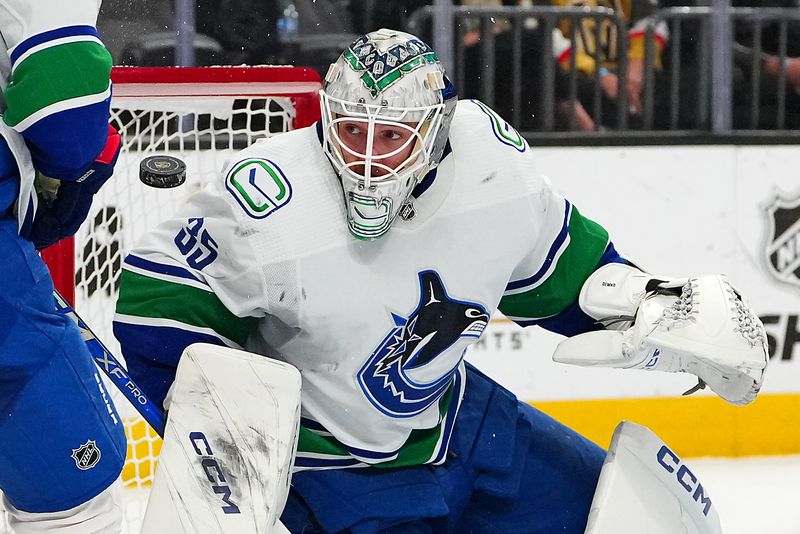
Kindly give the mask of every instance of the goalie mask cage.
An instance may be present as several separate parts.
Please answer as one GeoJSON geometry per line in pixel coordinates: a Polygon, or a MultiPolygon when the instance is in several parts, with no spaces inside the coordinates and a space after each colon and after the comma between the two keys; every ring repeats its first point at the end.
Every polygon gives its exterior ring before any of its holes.
{"type": "MultiPolygon", "coordinates": [[[[120,352],[111,328],[123,258],[143,234],[174,213],[188,196],[218,177],[226,159],[255,140],[311,124],[319,118],[320,77],[309,68],[263,66],[259,67],[203,67],[195,68],[161,67],[154,68],[120,67],[112,71],[113,91],[111,122],[121,133],[122,151],[113,176],[95,198],[91,212],[73,240],[67,240],[43,253],[58,288],[109,349],[119,357],[120,352]],[[187,164],[187,181],[175,189],[152,189],[137,179],[141,158],[155,154],[170,154],[180,158],[187,164]]],[[[127,425],[128,455],[123,472],[126,504],[125,532],[139,532],[147,496],[161,443],[160,439],[120,394],[112,393],[127,425]]]]}

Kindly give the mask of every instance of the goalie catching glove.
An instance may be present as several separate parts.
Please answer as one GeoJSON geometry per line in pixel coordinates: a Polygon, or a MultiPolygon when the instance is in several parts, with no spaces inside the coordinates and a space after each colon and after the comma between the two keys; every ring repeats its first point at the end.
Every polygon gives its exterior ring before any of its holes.
{"type": "Polygon", "coordinates": [[[707,386],[731,404],[744,405],[754,400],[760,388],[768,358],[767,340],[763,325],[723,275],[710,275],[664,282],[626,265],[610,264],[597,270],[584,284],[578,303],[587,314],[610,327],[621,326],[624,330],[609,330],[586,333],[562,340],[552,358],[558,362],[586,366],[599,366],[692,373],[700,379],[698,387],[707,386]]]}

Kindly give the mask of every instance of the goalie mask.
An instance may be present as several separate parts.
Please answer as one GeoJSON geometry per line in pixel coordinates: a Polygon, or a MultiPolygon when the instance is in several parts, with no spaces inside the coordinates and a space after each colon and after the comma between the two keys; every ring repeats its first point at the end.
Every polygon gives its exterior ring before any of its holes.
{"type": "Polygon", "coordinates": [[[349,229],[354,236],[361,239],[373,239],[383,236],[406,204],[414,188],[425,175],[439,164],[443,154],[456,101],[455,88],[444,75],[444,70],[433,50],[413,35],[398,31],[383,29],[362,36],[350,45],[329,69],[321,93],[323,148],[339,176],[344,194],[349,229]]]}

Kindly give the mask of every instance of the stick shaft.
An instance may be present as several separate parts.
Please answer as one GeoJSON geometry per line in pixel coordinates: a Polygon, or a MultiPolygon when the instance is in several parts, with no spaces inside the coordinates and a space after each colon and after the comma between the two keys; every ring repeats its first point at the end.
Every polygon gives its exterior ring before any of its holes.
{"type": "Polygon", "coordinates": [[[70,317],[77,325],[88,349],[97,366],[103,371],[154,430],[163,437],[165,425],[165,420],[163,412],[154,402],[150,400],[136,384],[119,362],[95,335],[89,327],[59,293],[55,289],[53,293],[57,311],[70,317]]]}

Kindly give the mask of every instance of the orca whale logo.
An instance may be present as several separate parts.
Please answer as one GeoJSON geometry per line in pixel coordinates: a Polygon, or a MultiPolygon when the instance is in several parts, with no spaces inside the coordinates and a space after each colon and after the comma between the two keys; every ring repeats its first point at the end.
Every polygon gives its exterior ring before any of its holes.
{"type": "Polygon", "coordinates": [[[417,308],[406,317],[391,313],[395,325],[374,351],[358,373],[358,381],[368,399],[380,411],[393,417],[402,418],[412,417],[424,411],[440,398],[447,390],[468,346],[478,339],[489,322],[489,314],[485,307],[478,303],[456,300],[448,295],[439,274],[432,270],[419,272],[420,296],[417,308]]]}

